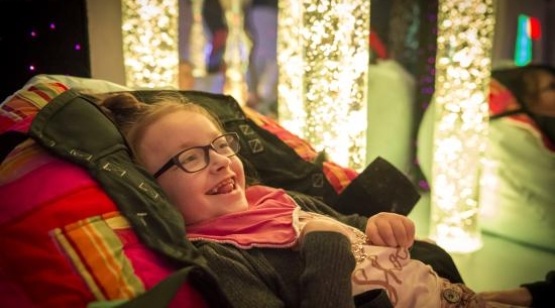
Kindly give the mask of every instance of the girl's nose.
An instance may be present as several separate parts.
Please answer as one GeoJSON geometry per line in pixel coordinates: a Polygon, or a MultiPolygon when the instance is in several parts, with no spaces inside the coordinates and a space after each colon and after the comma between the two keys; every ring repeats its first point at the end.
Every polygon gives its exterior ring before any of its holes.
{"type": "Polygon", "coordinates": [[[209,168],[214,171],[218,171],[223,169],[229,166],[231,162],[231,158],[224,155],[220,154],[215,151],[209,151],[210,158],[209,163],[209,168]]]}

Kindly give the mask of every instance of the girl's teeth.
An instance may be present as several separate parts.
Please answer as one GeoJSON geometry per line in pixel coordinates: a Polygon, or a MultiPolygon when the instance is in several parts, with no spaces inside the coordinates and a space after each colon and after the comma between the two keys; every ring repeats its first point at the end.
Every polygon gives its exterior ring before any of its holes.
{"type": "Polygon", "coordinates": [[[215,195],[216,194],[223,194],[231,192],[234,188],[234,182],[231,180],[230,180],[220,183],[220,184],[209,191],[209,194],[215,195]]]}

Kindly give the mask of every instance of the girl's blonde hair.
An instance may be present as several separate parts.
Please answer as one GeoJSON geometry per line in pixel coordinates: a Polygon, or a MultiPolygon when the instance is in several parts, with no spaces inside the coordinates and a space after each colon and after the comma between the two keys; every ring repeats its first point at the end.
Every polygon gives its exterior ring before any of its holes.
{"type": "Polygon", "coordinates": [[[141,161],[140,153],[138,151],[138,146],[142,139],[147,128],[162,117],[173,112],[182,111],[190,111],[198,113],[207,117],[222,132],[224,132],[223,127],[216,117],[209,111],[205,108],[188,100],[177,92],[161,93],[155,96],[152,103],[147,104],[140,101],[133,95],[129,93],[121,93],[109,96],[101,101],[100,105],[116,124],[124,136],[136,160],[141,161]]]}
{"type": "MultiPolygon", "coordinates": [[[[132,94],[123,92],[125,93],[114,94],[103,98],[96,95],[101,107],[115,123],[124,136],[137,163],[142,164],[141,154],[138,150],[138,146],[142,139],[147,128],[162,117],[170,113],[178,111],[189,111],[196,112],[207,117],[221,132],[225,132],[223,126],[215,115],[205,108],[197,104],[192,102],[177,92],[170,92],[158,94],[153,100],[153,102],[148,104],[140,101],[132,94]]],[[[238,155],[242,162],[248,186],[262,183],[260,182],[258,173],[254,165],[247,160],[243,159],[238,155]]]]}

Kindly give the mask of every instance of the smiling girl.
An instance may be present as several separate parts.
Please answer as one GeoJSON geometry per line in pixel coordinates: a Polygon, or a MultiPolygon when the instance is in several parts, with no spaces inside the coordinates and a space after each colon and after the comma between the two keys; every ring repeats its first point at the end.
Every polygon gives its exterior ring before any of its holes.
{"type": "Polygon", "coordinates": [[[398,307],[476,307],[480,302],[473,292],[460,283],[452,283],[436,274],[429,265],[410,259],[409,249],[414,243],[415,225],[408,217],[392,213],[380,213],[369,218],[356,215],[342,216],[317,199],[297,193],[261,185],[247,185],[243,163],[237,154],[240,150],[240,136],[235,133],[225,132],[217,119],[204,108],[175,96],[162,97],[154,104],[143,104],[127,93],[105,99],[101,104],[109,110],[127,140],[136,159],[156,180],[171,202],[179,209],[186,225],[187,235],[206,259],[210,268],[216,272],[224,291],[236,307],[358,307],[388,307],[392,304],[398,307]]]}

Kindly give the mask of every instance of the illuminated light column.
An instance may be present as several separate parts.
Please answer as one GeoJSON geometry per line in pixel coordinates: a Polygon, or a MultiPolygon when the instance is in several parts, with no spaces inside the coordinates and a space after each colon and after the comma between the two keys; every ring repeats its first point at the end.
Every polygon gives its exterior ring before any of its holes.
{"type": "Polygon", "coordinates": [[[133,88],[150,88],[165,87],[178,88],[178,66],[179,62],[178,45],[178,0],[122,0],[122,26],[124,63],[126,78],[126,85],[133,88]]]}
{"type": "Polygon", "coordinates": [[[246,76],[248,69],[250,52],[252,47],[252,43],[245,30],[243,6],[249,2],[246,0],[219,0],[225,13],[225,19],[227,24],[228,32],[226,41],[226,45],[223,58],[225,62],[225,80],[223,92],[234,97],[241,105],[245,105],[248,94],[248,87],[246,81],[246,76]]]}
{"type": "Polygon", "coordinates": [[[204,0],[192,0],[191,2],[192,20],[189,38],[189,44],[190,60],[192,67],[192,73],[193,77],[202,77],[206,76],[207,70],[206,57],[206,53],[207,40],[204,29],[204,20],[202,11],[204,2],[204,0]]]}
{"type": "Polygon", "coordinates": [[[361,170],[365,165],[367,117],[367,73],[369,61],[369,50],[370,0],[280,0],[278,4],[278,63],[279,67],[278,108],[280,124],[294,133],[310,142],[318,151],[325,150],[329,158],[342,165],[361,170]]]}
{"type": "Polygon", "coordinates": [[[481,231],[479,225],[479,187],[481,159],[487,145],[488,117],[488,88],[490,77],[491,61],[490,57],[495,19],[493,0],[439,0],[438,27],[435,96],[435,117],[433,151],[430,237],[448,251],[465,253],[475,251],[481,247],[481,231]]]}
{"type": "Polygon", "coordinates": [[[303,50],[301,34],[303,33],[303,26],[302,1],[288,0],[280,0],[278,3],[278,21],[277,44],[278,80],[278,115],[280,124],[282,125],[300,137],[305,138],[304,130],[306,123],[306,111],[304,107],[303,63],[303,50]]]}

